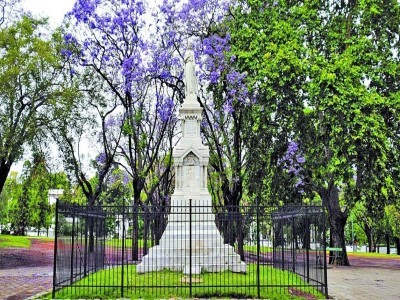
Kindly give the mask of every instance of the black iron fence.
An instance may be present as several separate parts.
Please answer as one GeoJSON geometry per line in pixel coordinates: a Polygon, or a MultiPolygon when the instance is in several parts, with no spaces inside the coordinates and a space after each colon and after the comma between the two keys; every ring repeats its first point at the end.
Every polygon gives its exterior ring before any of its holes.
{"type": "Polygon", "coordinates": [[[328,295],[325,250],[325,225],[324,212],[321,207],[262,207],[258,206],[234,207],[208,207],[188,200],[189,206],[160,207],[106,206],[98,207],[57,204],[53,291],[53,298],[153,298],[230,296],[252,298],[277,298],[281,295],[313,295],[324,298],[328,295]]]}

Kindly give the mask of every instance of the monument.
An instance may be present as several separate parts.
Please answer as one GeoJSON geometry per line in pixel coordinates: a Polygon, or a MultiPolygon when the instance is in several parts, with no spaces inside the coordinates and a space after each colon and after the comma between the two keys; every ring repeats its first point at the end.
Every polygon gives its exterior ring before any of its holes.
{"type": "Polygon", "coordinates": [[[212,205],[211,198],[207,188],[207,169],[209,158],[209,148],[202,144],[200,133],[200,124],[202,117],[202,109],[197,101],[197,80],[195,72],[194,54],[192,50],[188,50],[185,55],[185,67],[184,71],[185,89],[185,100],[179,111],[182,129],[182,138],[175,148],[173,153],[175,173],[175,189],[171,197],[171,212],[168,218],[168,224],[160,240],[159,244],[149,249],[149,253],[143,257],[142,262],[137,265],[137,272],[142,273],[167,269],[177,271],[182,271],[186,274],[199,274],[203,271],[210,272],[218,272],[228,270],[235,272],[246,272],[246,264],[240,260],[240,256],[234,252],[233,247],[224,243],[221,235],[215,224],[215,217],[211,209],[212,205]]]}

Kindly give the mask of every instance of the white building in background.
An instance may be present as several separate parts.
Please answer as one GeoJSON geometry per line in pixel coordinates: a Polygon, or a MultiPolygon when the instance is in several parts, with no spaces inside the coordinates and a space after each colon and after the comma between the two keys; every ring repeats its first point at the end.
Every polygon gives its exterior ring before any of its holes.
{"type": "MultiPolygon", "coordinates": [[[[54,237],[54,233],[55,219],[53,216],[52,223],[52,224],[49,229],[45,229],[43,228],[38,231],[38,229],[33,227],[28,228],[27,231],[27,235],[30,236],[41,236],[54,237]]],[[[64,190],[62,189],[50,189],[48,192],[48,201],[50,205],[51,205],[55,204],[58,198],[62,195],[63,195],[64,190]]]]}
{"type": "Polygon", "coordinates": [[[63,189],[50,189],[48,192],[48,200],[50,205],[51,205],[55,204],[58,198],[62,195],[63,195],[64,191],[63,189]]]}

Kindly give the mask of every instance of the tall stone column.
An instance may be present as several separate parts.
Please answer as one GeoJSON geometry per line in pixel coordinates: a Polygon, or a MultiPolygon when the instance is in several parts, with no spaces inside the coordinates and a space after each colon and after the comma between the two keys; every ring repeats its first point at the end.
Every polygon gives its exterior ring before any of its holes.
{"type": "Polygon", "coordinates": [[[185,100],[179,111],[179,117],[181,121],[182,138],[174,149],[173,153],[175,172],[175,189],[171,197],[171,213],[168,218],[168,224],[158,245],[150,248],[148,253],[137,267],[137,272],[140,273],[167,269],[179,271],[186,273],[198,274],[203,271],[212,272],[217,272],[228,270],[235,272],[246,272],[246,264],[240,260],[240,256],[235,253],[233,247],[224,243],[221,235],[215,224],[215,217],[212,211],[212,200],[207,188],[207,168],[209,160],[209,148],[202,144],[200,133],[200,124],[202,117],[202,109],[197,101],[197,80],[195,75],[194,54],[190,49],[185,56],[185,74],[186,96],[185,100]],[[193,205],[191,218],[189,218],[189,200],[193,205]],[[192,220],[191,225],[188,220],[192,220]],[[190,260],[192,264],[190,270],[190,260]]]}

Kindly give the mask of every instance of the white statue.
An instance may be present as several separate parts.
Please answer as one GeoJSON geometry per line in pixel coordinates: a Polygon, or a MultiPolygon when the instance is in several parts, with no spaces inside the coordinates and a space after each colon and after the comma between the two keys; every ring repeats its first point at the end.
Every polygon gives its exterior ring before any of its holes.
{"type": "Polygon", "coordinates": [[[197,80],[195,71],[194,54],[193,50],[188,50],[185,54],[184,62],[185,64],[184,74],[185,82],[185,87],[186,95],[187,99],[190,95],[196,95],[197,97],[197,80]]]}

